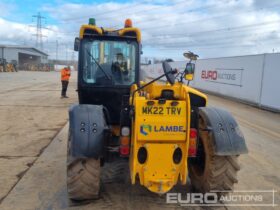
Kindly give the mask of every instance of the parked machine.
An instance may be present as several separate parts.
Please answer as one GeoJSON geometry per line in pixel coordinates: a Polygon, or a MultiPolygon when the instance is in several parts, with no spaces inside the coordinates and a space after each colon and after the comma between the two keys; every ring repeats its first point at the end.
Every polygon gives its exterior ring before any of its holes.
{"type": "Polygon", "coordinates": [[[15,60],[11,60],[11,62],[9,63],[5,60],[7,59],[0,58],[0,72],[15,72],[19,71],[17,69],[17,61],[15,60]]]}
{"type": "Polygon", "coordinates": [[[6,67],[7,63],[6,59],[0,58],[0,72],[6,72],[6,67]]]}
{"type": "Polygon", "coordinates": [[[198,56],[190,52],[184,54],[189,60],[183,73],[171,68],[167,62],[163,62],[164,74],[147,83],[141,80],[140,64],[141,44],[141,34],[139,29],[133,27],[130,19],[126,19],[124,28],[116,30],[97,27],[94,19],[90,19],[89,24],[81,26],[79,38],[75,39],[75,50],[79,52],[78,77],[78,88],[79,104],[72,105],[69,111],[70,126],[69,131],[67,170],[67,183],[69,199],[80,200],[97,198],[99,194],[100,182],[100,168],[108,162],[119,161],[120,157],[129,161],[130,176],[132,185],[138,182],[151,191],[160,194],[167,193],[176,183],[186,184],[188,175],[195,189],[204,193],[214,190],[232,190],[234,185],[237,181],[237,173],[240,168],[238,162],[238,155],[248,153],[244,138],[235,120],[227,110],[207,106],[207,96],[185,84],[185,80],[192,81],[195,69],[194,61],[198,56]],[[159,79],[164,77],[168,78],[166,84],[156,83],[159,79]]]}

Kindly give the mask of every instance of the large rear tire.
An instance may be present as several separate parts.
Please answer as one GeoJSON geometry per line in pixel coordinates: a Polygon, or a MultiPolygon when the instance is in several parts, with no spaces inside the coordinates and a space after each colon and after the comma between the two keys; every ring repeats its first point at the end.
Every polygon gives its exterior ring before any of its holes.
{"type": "MultiPolygon", "coordinates": [[[[215,155],[214,150],[214,143],[212,135],[207,131],[205,123],[201,117],[199,124],[199,139],[200,143],[198,147],[198,157],[194,159],[189,160],[189,174],[191,183],[195,190],[199,192],[204,193],[212,191],[232,191],[234,184],[238,182],[237,177],[237,173],[240,169],[238,162],[238,156],[219,156],[215,155]]],[[[226,192],[219,192],[218,195],[226,194],[226,192]]]]}
{"type": "Polygon", "coordinates": [[[68,145],[67,166],[67,184],[68,198],[75,201],[79,201],[92,199],[96,199],[99,197],[100,185],[100,161],[93,158],[73,158],[70,153],[70,137],[69,139],[68,145]]]}

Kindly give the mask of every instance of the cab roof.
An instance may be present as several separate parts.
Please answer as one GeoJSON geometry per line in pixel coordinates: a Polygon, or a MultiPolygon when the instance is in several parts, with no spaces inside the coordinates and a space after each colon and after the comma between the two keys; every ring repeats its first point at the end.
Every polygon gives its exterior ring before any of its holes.
{"type": "Polygon", "coordinates": [[[116,29],[110,29],[99,27],[95,25],[88,24],[86,25],[82,25],[80,29],[80,39],[82,39],[86,36],[106,36],[125,37],[136,38],[137,42],[141,42],[141,33],[139,29],[137,28],[131,27],[127,27],[120,29],[114,30],[116,29]]]}

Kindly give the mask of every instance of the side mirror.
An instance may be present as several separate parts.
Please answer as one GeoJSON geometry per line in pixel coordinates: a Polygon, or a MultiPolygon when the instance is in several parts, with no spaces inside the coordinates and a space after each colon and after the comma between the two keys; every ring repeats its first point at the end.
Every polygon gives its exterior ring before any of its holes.
{"type": "Polygon", "coordinates": [[[184,78],[189,81],[192,81],[193,79],[195,68],[195,64],[193,63],[187,63],[186,65],[185,72],[185,76],[184,78]]]}
{"type": "Polygon", "coordinates": [[[176,69],[172,69],[168,62],[164,61],[162,64],[164,72],[164,74],[166,77],[168,82],[172,85],[174,85],[175,81],[175,76],[173,75],[177,73],[177,70],[176,69]]]}
{"type": "Polygon", "coordinates": [[[80,41],[81,40],[77,37],[76,36],[74,43],[74,51],[79,51],[80,41]]]}

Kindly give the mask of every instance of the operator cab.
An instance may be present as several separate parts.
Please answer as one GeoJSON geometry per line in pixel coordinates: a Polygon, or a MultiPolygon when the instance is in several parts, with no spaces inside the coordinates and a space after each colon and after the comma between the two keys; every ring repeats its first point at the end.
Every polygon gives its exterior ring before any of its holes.
{"type": "Polygon", "coordinates": [[[83,67],[82,76],[83,82],[95,86],[130,86],[136,82],[135,71],[136,73],[136,59],[135,57],[136,53],[137,45],[136,41],[130,40],[116,40],[118,41],[110,40],[87,39],[82,42],[82,47],[84,56],[81,62],[83,67]]]}
{"type": "Polygon", "coordinates": [[[102,105],[106,107],[110,116],[110,124],[119,124],[121,116],[120,116],[122,104],[128,104],[128,100],[130,92],[130,88],[132,84],[139,84],[140,36],[140,32],[137,28],[133,28],[131,22],[126,21],[125,28],[117,30],[106,29],[97,27],[94,19],[91,18],[88,25],[83,25],[80,30],[80,37],[75,39],[75,50],[79,50],[78,79],[78,86],[79,104],[91,104],[102,105]]]}

